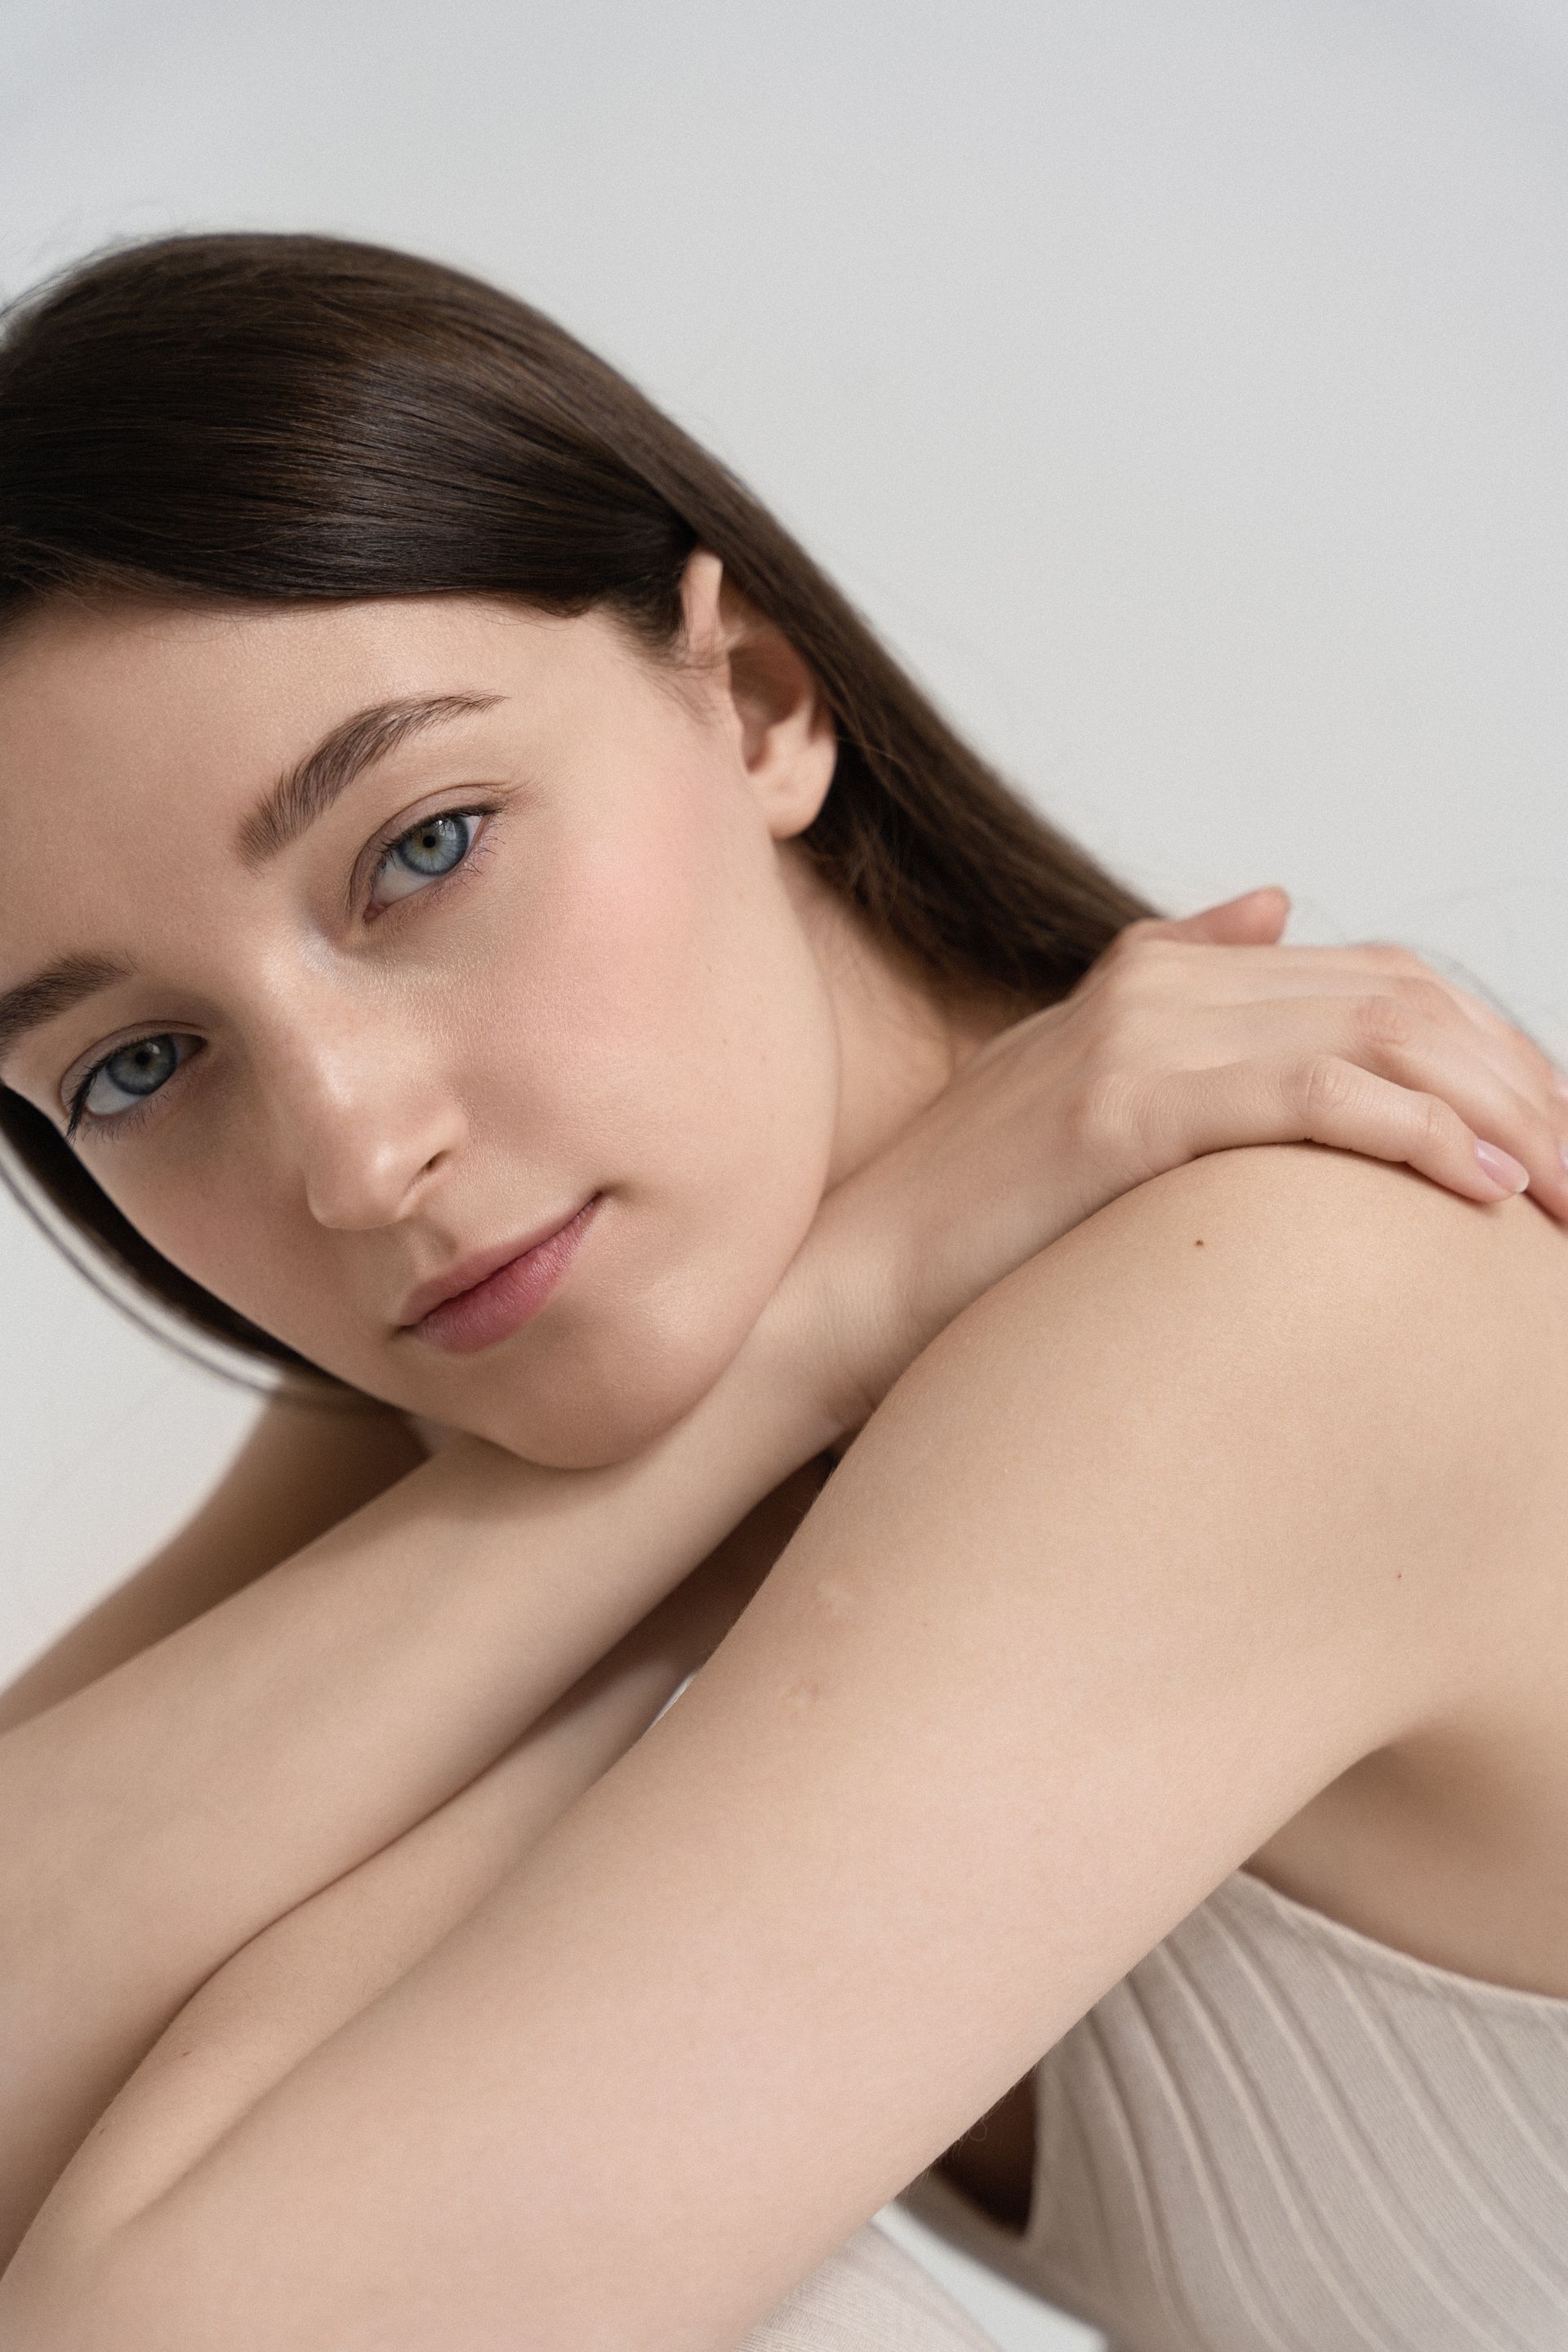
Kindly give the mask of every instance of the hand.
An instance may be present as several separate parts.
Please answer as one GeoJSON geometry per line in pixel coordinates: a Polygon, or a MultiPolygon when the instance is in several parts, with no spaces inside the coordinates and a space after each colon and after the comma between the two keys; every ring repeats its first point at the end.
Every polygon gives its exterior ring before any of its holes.
{"type": "Polygon", "coordinates": [[[1568,1101],[1545,1055],[1486,1005],[1397,945],[1286,948],[1277,944],[1289,908],[1285,892],[1270,887],[1178,920],[1139,920],[1121,932],[1066,999],[1006,1028],[964,1061],[944,1090],[880,1152],[827,1195],[784,1286],[832,1412],[849,1432],[859,1427],[908,1362],[954,1315],[1005,1274],[1121,1192],[1209,1151],[1263,1143],[1312,1141],[1407,1164],[1468,1199],[1494,1202],[1525,1187],[1553,1214],[1568,1217],[1568,1101]]]}

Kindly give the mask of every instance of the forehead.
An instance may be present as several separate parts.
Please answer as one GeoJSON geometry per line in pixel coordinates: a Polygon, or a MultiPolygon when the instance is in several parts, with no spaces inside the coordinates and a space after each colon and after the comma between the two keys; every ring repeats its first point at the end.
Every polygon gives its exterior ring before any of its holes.
{"type": "Polygon", "coordinates": [[[68,794],[80,814],[97,793],[109,808],[188,782],[208,799],[228,785],[249,792],[353,709],[381,697],[446,690],[460,670],[468,683],[504,692],[506,676],[525,667],[536,698],[584,651],[580,629],[494,600],[431,596],[257,610],[126,604],[46,606],[9,630],[0,646],[0,800],[68,794]]]}

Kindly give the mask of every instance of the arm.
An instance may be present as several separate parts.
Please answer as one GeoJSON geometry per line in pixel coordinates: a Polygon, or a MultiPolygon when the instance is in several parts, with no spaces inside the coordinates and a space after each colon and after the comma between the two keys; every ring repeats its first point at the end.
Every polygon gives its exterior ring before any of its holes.
{"type": "Polygon", "coordinates": [[[761,1591],[684,1699],[572,1807],[453,1933],[258,2095],[254,2075],[193,2135],[174,2068],[118,2144],[110,2119],[72,2220],[70,2179],[0,2293],[18,2345],[99,2352],[477,2352],[638,2346],[721,2352],[925,2165],[1278,1824],[1353,1761],[1451,1708],[1483,1643],[1525,1638],[1519,1600],[1477,1571],[1503,1549],[1540,1549],[1563,1511],[1557,1429],[1568,1383],[1561,1235],[1525,1204],[1476,1215],[1408,1178],[1323,1152],[1224,1154],[1142,1187],[994,1287],[929,1347],[873,1417],[761,1591]]]}
{"type": "Polygon", "coordinates": [[[634,1461],[600,1472],[545,1471],[469,1438],[459,1441],[291,1559],[98,1680],[0,1737],[0,2002],[7,2129],[0,2154],[0,2253],[8,2254],[71,2152],[163,2028],[206,1978],[254,1935],[442,1804],[502,1753],[828,1436],[814,1401],[786,1373],[766,1319],[696,1410],[634,1461]]]}
{"type": "Polygon", "coordinates": [[[309,1543],[419,1464],[426,1450],[400,1415],[367,1399],[361,1409],[313,1407],[276,1400],[266,1407],[216,1487],[196,1514],[156,1555],[75,1624],[0,1694],[0,1733],[37,1715],[213,1607],[309,1543]]]}
{"type": "MultiPolygon", "coordinates": [[[[253,1938],[187,2001],[117,2097],[68,2169],[70,2208],[78,2221],[93,2192],[94,2143],[104,2135],[137,2134],[157,2168],[131,2181],[117,2164],[102,2177],[115,2205],[97,2212],[100,2228],[131,2202],[140,2205],[182,2168],[180,2147],[156,2127],[169,2071],[177,2069],[184,2148],[193,2159],[235,2106],[280,2077],[407,1971],[487,1896],[552,1823],[647,1729],[686,1677],[704,1663],[756,1590],[818,1489],[821,1474],[814,1465],[777,1491],[491,1767],[434,1813],[253,1938]],[[137,2116],[152,2115],[154,2130],[139,2136],[137,2116]]],[[[47,2231],[48,2206],[35,2227],[47,2231]]]]}

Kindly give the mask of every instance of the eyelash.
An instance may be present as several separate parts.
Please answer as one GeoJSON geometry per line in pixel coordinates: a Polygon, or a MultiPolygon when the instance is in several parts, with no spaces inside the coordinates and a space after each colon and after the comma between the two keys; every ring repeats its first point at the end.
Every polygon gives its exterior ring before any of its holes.
{"type": "MultiPolygon", "coordinates": [[[[400,823],[395,832],[384,835],[373,845],[370,883],[373,887],[395,850],[426,827],[447,817],[474,818],[496,816],[500,803],[488,802],[435,809],[426,813],[411,824],[400,823]]],[[[494,824],[486,824],[454,867],[443,876],[433,877],[426,889],[405,894],[405,898],[426,898],[431,890],[473,870],[486,854],[485,846],[494,834],[494,824]]],[[[395,899],[387,908],[374,909],[377,921],[404,901],[395,899]]]]}
{"type": "MultiPolygon", "coordinates": [[[[372,888],[397,846],[444,817],[479,818],[495,816],[498,803],[486,802],[431,811],[411,824],[405,824],[373,845],[372,888]]],[[[164,1033],[151,1033],[149,1036],[127,1038],[100,1058],[84,1075],[69,1098],[65,1140],[72,1143],[84,1125],[86,1099],[99,1074],[118,1055],[164,1033]]],[[[146,1098],[142,1108],[85,1119],[89,1130],[99,1137],[118,1139],[142,1127],[168,1090],[167,1083],[146,1098]]],[[[463,856],[447,874],[432,877],[425,888],[405,894],[405,898],[424,898],[459,876],[470,873],[481,859],[494,826],[487,824],[470,843],[463,856]]],[[[374,911],[377,920],[405,902],[401,898],[374,911]]]]}

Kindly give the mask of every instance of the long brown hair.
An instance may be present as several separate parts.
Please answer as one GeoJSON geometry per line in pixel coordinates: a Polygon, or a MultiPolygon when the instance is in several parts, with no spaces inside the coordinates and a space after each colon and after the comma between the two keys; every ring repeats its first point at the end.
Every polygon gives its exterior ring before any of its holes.
{"type": "MultiPolygon", "coordinates": [[[[54,597],[102,593],[248,604],[460,592],[508,595],[558,615],[606,606],[656,653],[678,648],[685,560],[700,542],[718,553],[737,587],[785,635],[817,677],[835,717],[840,744],[832,787],[800,846],[882,937],[947,992],[1006,996],[1023,1012],[1062,997],[1122,926],[1152,909],[1036,813],[962,742],[816,565],[736,478],[610,367],[529,305],[459,271],[385,247],[309,235],[221,234],[163,237],[92,257],[13,305],[0,330],[0,625],[54,597]]],[[[318,1371],[155,1253],[102,1192],[53,1123],[13,1090],[0,1087],[0,1172],[26,1206],[39,1202],[98,1258],[176,1320],[269,1364],[318,1371]]]]}

